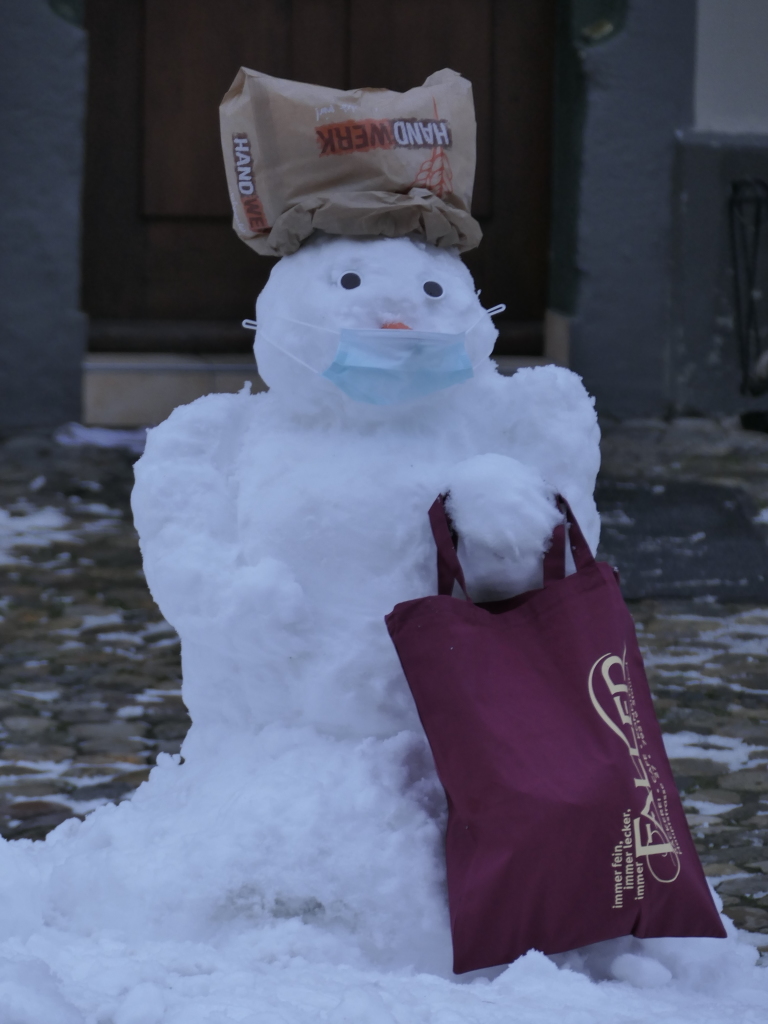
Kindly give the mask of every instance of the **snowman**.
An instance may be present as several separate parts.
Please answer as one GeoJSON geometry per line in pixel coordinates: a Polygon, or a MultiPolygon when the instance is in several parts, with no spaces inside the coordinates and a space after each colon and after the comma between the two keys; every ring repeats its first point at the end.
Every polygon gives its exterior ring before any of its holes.
{"type": "Polygon", "coordinates": [[[396,603],[436,593],[435,551],[426,512],[438,494],[446,494],[472,599],[502,598],[542,585],[542,555],[559,520],[554,495],[565,495],[594,551],[600,526],[592,494],[599,461],[599,435],[593,405],[578,377],[567,369],[545,365],[502,377],[490,357],[497,333],[458,254],[410,237],[357,239],[316,236],[276,265],[256,304],[256,356],[268,393],[211,394],[177,410],[150,434],[136,473],[133,505],[149,587],[182,640],[183,694],[193,722],[182,751],[186,769],[242,754],[251,766],[245,785],[262,796],[252,812],[244,877],[250,877],[261,914],[295,919],[374,962],[450,974],[450,945],[442,855],[443,798],[410,693],[383,620],[396,603]]]}
{"type": "Polygon", "coordinates": [[[438,493],[446,495],[472,600],[502,598],[543,585],[542,557],[557,522],[556,493],[567,498],[594,552],[600,527],[593,499],[599,436],[592,402],[574,373],[551,365],[501,376],[490,358],[497,332],[458,253],[477,244],[481,232],[469,213],[474,169],[474,120],[469,83],[447,70],[406,94],[322,89],[242,70],[223,105],[236,230],[255,250],[282,254],[257,302],[255,352],[268,393],[211,394],[177,410],[149,435],[137,468],[133,504],[147,579],[159,606],[182,637],[183,696],[193,719],[180,756],[164,754],[131,799],[64,822],[42,843],[0,841],[0,1012],[31,1024],[92,1020],[152,1024],[231,1019],[251,1021],[508,1019],[511,1004],[526,1018],[561,1015],[577,1002],[604,1019],[609,1000],[643,1020],[663,1004],[622,987],[587,988],[575,971],[652,988],[680,978],[664,1005],[677,1018],[683,1003],[701,1018],[704,980],[715,979],[720,994],[742,977],[751,1006],[765,1000],[747,970],[755,950],[733,940],[725,953],[718,940],[638,940],[628,936],[554,958],[566,971],[532,950],[489,986],[484,978],[459,990],[454,986],[444,856],[445,800],[416,710],[383,620],[396,603],[436,593],[436,553],[427,514],[438,493]]]}

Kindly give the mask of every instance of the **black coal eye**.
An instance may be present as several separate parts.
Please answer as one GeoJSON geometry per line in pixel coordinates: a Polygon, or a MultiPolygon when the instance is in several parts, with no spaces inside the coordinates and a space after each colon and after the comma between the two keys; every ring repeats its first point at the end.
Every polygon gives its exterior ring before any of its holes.
{"type": "Polygon", "coordinates": [[[437,298],[443,294],[443,288],[438,282],[432,281],[427,281],[423,286],[425,292],[428,296],[437,298]]]}
{"type": "Polygon", "coordinates": [[[359,275],[353,272],[347,272],[341,277],[340,282],[341,286],[346,289],[349,290],[356,288],[361,285],[361,279],[359,275]]]}

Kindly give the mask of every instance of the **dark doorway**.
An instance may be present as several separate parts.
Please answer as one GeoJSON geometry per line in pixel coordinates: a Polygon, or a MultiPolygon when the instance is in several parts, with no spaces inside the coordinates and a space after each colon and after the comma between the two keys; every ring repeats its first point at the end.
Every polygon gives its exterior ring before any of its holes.
{"type": "Polygon", "coordinates": [[[233,233],[219,141],[218,104],[241,64],[278,76],[343,88],[372,85],[407,90],[441,67],[452,67],[472,81],[478,118],[478,162],[473,209],[484,230],[483,244],[465,257],[487,306],[506,302],[498,351],[507,354],[540,355],[547,286],[555,0],[119,0],[86,0],[86,22],[90,38],[90,75],[84,207],[83,306],[92,318],[91,347],[97,350],[229,352],[248,349],[252,338],[237,325],[248,315],[274,261],[253,254],[233,233]]]}

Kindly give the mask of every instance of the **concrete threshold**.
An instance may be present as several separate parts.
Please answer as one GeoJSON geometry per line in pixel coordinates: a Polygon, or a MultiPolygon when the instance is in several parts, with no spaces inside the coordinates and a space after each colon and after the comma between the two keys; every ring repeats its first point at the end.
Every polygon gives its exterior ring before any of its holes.
{"type": "Polygon", "coordinates": [[[519,369],[526,367],[542,366],[554,364],[557,360],[544,356],[523,356],[501,355],[493,355],[493,361],[497,364],[500,375],[511,376],[519,369]]]}
{"type": "MultiPolygon", "coordinates": [[[[104,353],[89,353],[83,364],[83,423],[91,426],[120,427],[152,426],[162,421],[177,407],[210,393],[233,393],[238,391],[250,380],[253,393],[268,389],[259,375],[253,355],[249,353],[236,353],[219,355],[187,355],[172,353],[104,353]]],[[[511,375],[520,367],[544,365],[553,361],[544,357],[500,356],[494,357],[502,375],[511,375]]]]}
{"type": "Polygon", "coordinates": [[[260,377],[252,353],[238,353],[209,356],[168,353],[89,353],[83,364],[83,421],[86,425],[112,427],[131,427],[155,425],[165,419],[177,406],[191,402],[205,394],[238,392],[247,380],[251,382],[253,393],[266,390],[266,386],[260,377]]]}

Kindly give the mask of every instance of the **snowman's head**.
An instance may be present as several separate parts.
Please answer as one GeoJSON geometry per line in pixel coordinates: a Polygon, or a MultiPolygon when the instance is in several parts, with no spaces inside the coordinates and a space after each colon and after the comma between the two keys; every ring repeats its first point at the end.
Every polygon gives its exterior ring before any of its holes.
{"type": "MultiPolygon", "coordinates": [[[[466,364],[483,373],[491,370],[488,358],[498,333],[478,299],[470,273],[455,253],[405,238],[354,239],[320,236],[277,263],[257,303],[257,331],[255,347],[260,374],[274,392],[289,395],[303,402],[341,404],[353,401],[323,374],[338,358],[341,331],[377,331],[382,333],[362,339],[381,351],[391,337],[392,345],[408,348],[409,332],[464,336],[461,347],[466,350],[466,364]]],[[[431,348],[440,360],[440,346],[437,338],[431,348]]],[[[464,385],[457,383],[448,389],[453,392],[464,385]]]]}

